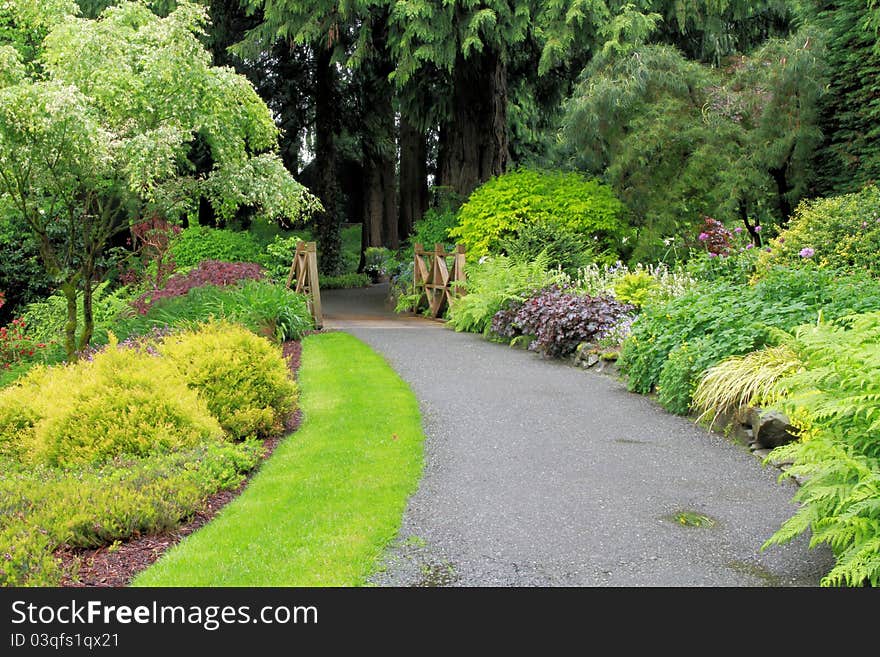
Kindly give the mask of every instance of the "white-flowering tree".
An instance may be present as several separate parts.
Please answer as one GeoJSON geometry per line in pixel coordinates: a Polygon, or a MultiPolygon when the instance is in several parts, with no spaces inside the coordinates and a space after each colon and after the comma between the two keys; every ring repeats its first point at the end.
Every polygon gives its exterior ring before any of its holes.
{"type": "Polygon", "coordinates": [[[143,2],[128,2],[106,9],[97,20],[83,19],[70,12],[55,21],[38,47],[16,35],[15,28],[28,22],[14,19],[36,2],[13,0],[3,3],[0,24],[9,27],[0,36],[0,106],[0,192],[21,213],[39,245],[43,263],[69,301],[65,346],[70,357],[89,343],[92,333],[91,295],[98,273],[98,264],[113,236],[141,218],[159,215],[172,221],[196,212],[200,197],[208,198],[219,218],[228,219],[242,206],[253,208],[258,217],[270,220],[284,217],[295,222],[319,209],[319,202],[289,174],[276,154],[278,131],[270,112],[248,81],[229,68],[212,66],[210,56],[199,40],[207,21],[205,7],[182,1],[166,18],[158,17],[143,2]],[[188,157],[196,140],[208,147],[212,166],[207,173],[198,173],[188,157]],[[83,292],[83,331],[77,340],[77,294],[83,292]],[[19,43],[29,44],[25,53],[19,43]]]}

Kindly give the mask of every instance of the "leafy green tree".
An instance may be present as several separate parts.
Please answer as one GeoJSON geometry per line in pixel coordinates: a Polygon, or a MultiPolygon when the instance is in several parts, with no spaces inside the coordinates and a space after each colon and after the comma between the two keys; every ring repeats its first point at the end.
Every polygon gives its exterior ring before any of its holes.
{"type": "Polygon", "coordinates": [[[751,55],[731,59],[724,68],[711,67],[688,59],[671,46],[645,45],[632,51],[596,58],[584,72],[584,78],[567,105],[562,131],[576,165],[590,172],[604,175],[631,210],[641,233],[633,258],[655,258],[662,250],[662,240],[692,229],[706,215],[725,221],[740,221],[756,236],[755,224],[784,224],[797,202],[809,192],[814,176],[811,160],[820,141],[817,107],[825,82],[820,34],[808,27],[785,40],[772,39],[751,55]]]}
{"type": "Polygon", "coordinates": [[[210,55],[199,41],[207,18],[203,6],[182,2],[163,19],[142,3],[129,2],[107,9],[96,21],[71,16],[54,27],[44,40],[40,60],[46,76],[33,77],[6,66],[7,85],[0,89],[0,193],[7,196],[28,225],[38,243],[43,263],[67,299],[66,349],[70,357],[89,343],[93,329],[91,297],[110,238],[140,218],[158,215],[174,220],[197,212],[197,198],[206,196],[220,217],[231,217],[240,206],[252,206],[264,219],[299,218],[320,207],[289,174],[276,154],[278,132],[269,111],[248,82],[229,68],[212,67],[210,55]],[[207,175],[194,175],[188,155],[197,136],[209,146],[213,165],[207,175]],[[83,332],[77,341],[77,290],[83,293],[83,332]]]}

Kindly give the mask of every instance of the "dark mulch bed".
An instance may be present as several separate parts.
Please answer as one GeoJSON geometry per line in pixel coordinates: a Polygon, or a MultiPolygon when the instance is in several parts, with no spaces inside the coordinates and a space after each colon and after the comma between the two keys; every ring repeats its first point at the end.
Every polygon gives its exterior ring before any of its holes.
{"type": "MultiPolygon", "coordinates": [[[[187,521],[174,529],[158,534],[137,537],[113,547],[103,547],[95,549],[76,549],[64,547],[57,549],[54,555],[61,560],[64,577],[60,586],[77,587],[120,587],[128,585],[135,575],[155,562],[163,552],[208,522],[228,503],[240,494],[246,487],[256,468],[236,490],[218,492],[207,499],[203,508],[187,521]]],[[[283,344],[283,354],[292,373],[295,377],[300,366],[301,344],[298,340],[283,344]]],[[[285,436],[295,431],[301,422],[301,412],[298,408],[287,421],[285,436]]],[[[265,448],[263,456],[264,460],[270,456],[284,436],[264,441],[265,448]]]]}

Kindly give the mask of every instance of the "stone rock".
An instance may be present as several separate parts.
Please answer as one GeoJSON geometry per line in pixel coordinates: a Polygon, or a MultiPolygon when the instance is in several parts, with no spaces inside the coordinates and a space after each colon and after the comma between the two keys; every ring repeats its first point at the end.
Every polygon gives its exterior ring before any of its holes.
{"type": "Polygon", "coordinates": [[[775,410],[757,410],[750,414],[750,423],[754,439],[762,448],[771,449],[797,440],[796,431],[785,414],[775,410]]]}

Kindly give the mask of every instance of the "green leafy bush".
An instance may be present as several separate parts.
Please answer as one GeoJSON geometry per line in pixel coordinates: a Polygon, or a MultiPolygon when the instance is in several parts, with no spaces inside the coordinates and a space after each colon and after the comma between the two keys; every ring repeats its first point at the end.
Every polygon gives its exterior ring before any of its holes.
{"type": "Polygon", "coordinates": [[[170,250],[177,268],[195,267],[205,260],[215,260],[227,262],[259,262],[262,252],[259,242],[248,232],[213,228],[206,226],[193,226],[183,230],[171,240],[170,250]]]}
{"type": "MultiPolygon", "coordinates": [[[[24,307],[21,319],[26,323],[28,336],[36,342],[48,344],[55,342],[63,344],[65,324],[67,320],[67,302],[62,294],[54,294],[41,301],[33,302],[24,307]]],[[[105,281],[97,285],[93,293],[93,316],[95,324],[94,335],[106,337],[106,331],[112,327],[118,318],[127,314],[134,296],[132,290],[125,286],[111,289],[109,282],[105,281]]],[[[82,295],[78,299],[78,314],[82,317],[82,295]]]]}
{"type": "Polygon", "coordinates": [[[269,276],[277,283],[285,284],[293,263],[297,245],[301,241],[307,241],[302,237],[294,235],[286,237],[275,235],[272,241],[266,247],[259,261],[266,269],[269,276]]]}
{"type": "Polygon", "coordinates": [[[364,273],[349,273],[333,276],[319,276],[319,285],[321,289],[342,289],[366,287],[372,283],[370,276],[364,273]]]}
{"type": "Polygon", "coordinates": [[[422,244],[425,248],[432,249],[436,243],[443,244],[445,248],[450,249],[456,244],[450,236],[450,232],[460,224],[458,214],[449,203],[445,203],[440,206],[429,208],[420,220],[415,222],[412,233],[407,240],[409,247],[409,256],[412,257],[412,246],[418,243],[422,244]]]}
{"type": "Polygon", "coordinates": [[[612,261],[617,260],[624,238],[628,236],[629,230],[624,220],[625,209],[609,187],[595,180],[589,180],[576,173],[521,169],[498,176],[477,188],[459,211],[460,225],[449,232],[450,238],[461,240],[470,255],[479,257],[487,254],[500,252],[503,240],[517,234],[524,224],[544,224],[552,228],[558,228],[594,243],[596,258],[606,257],[612,261]]]}
{"type": "Polygon", "coordinates": [[[794,463],[783,476],[798,476],[803,482],[794,497],[800,508],[764,545],[784,544],[799,534],[811,532],[810,545],[829,545],[836,557],[836,565],[822,580],[822,585],[880,586],[880,424],[876,405],[880,397],[880,311],[850,317],[833,323],[821,323],[798,327],[790,344],[803,366],[787,373],[776,382],[777,406],[787,414],[799,430],[801,440],[776,449],[767,459],[789,459],[794,463]]]}
{"type": "Polygon", "coordinates": [[[880,188],[872,185],[860,192],[803,202],[798,206],[787,227],[777,238],[770,241],[771,251],[762,253],[758,263],[758,276],[764,275],[773,265],[798,267],[809,261],[821,268],[835,269],[845,272],[865,272],[876,277],[880,275],[880,188]]]}
{"type": "Polygon", "coordinates": [[[623,344],[619,365],[627,376],[629,389],[642,393],[657,392],[659,400],[668,410],[682,415],[689,411],[693,394],[704,372],[713,365],[732,355],[743,355],[773,342],[774,329],[790,330],[798,325],[815,320],[820,314],[827,319],[880,309],[880,282],[862,277],[839,277],[832,272],[817,269],[793,270],[779,268],[773,270],[754,285],[733,284],[725,281],[717,281],[666,302],[647,305],[632,326],[632,334],[623,344]]]}
{"type": "Polygon", "coordinates": [[[526,223],[521,226],[513,236],[500,241],[500,250],[516,261],[526,261],[533,260],[543,253],[547,255],[548,267],[561,270],[574,278],[579,270],[594,261],[592,240],[563,228],[541,223],[526,223]]]}
{"type": "Polygon", "coordinates": [[[449,323],[457,331],[481,333],[488,335],[494,315],[510,300],[524,301],[529,294],[558,282],[563,282],[564,273],[548,270],[546,255],[529,262],[516,262],[505,256],[490,257],[482,262],[471,266],[468,271],[467,286],[467,294],[454,299],[448,312],[449,323]]]}
{"type": "Polygon", "coordinates": [[[177,371],[178,376],[207,404],[207,408],[231,437],[237,439],[253,436],[266,437],[280,434],[289,415],[295,409],[298,390],[296,383],[291,379],[279,347],[241,327],[226,323],[213,323],[201,327],[198,331],[173,334],[165,338],[158,347],[160,353],[177,371]]]}
{"type": "Polygon", "coordinates": [[[68,366],[36,367],[16,383],[0,392],[0,443],[4,452],[13,454],[25,461],[56,466],[70,466],[103,462],[120,455],[145,455],[182,449],[204,442],[222,439],[223,432],[202,401],[191,391],[169,362],[144,352],[119,348],[112,342],[107,349],[94,355],[92,360],[82,360],[68,366]]]}

